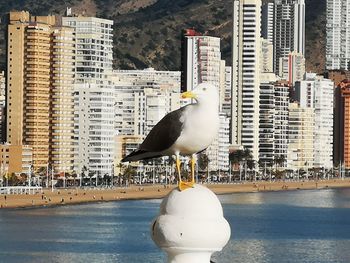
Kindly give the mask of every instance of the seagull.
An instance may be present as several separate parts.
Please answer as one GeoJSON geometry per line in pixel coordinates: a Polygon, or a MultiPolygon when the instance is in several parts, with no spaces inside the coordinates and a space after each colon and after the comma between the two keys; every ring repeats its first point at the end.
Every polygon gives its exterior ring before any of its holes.
{"type": "Polygon", "coordinates": [[[194,171],[196,159],[196,154],[206,149],[212,142],[218,134],[219,126],[219,96],[217,88],[213,85],[208,83],[201,83],[192,90],[181,94],[182,98],[193,99],[194,102],[169,113],[158,122],[151,130],[137,150],[134,151],[120,161],[123,162],[129,162],[142,160],[164,156],[175,156],[176,162],[176,168],[178,176],[178,186],[181,191],[194,187],[194,171]],[[183,181],[181,177],[180,168],[181,163],[180,159],[180,155],[185,156],[191,156],[191,178],[187,181],[183,181]]]}

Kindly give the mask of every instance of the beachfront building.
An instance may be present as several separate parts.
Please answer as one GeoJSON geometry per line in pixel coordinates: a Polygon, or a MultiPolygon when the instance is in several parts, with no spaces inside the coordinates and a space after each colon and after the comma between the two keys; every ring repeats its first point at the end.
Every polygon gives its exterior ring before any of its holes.
{"type": "MultiPolygon", "coordinates": [[[[275,103],[274,134],[274,143],[275,148],[274,152],[276,157],[282,157],[287,158],[288,144],[288,134],[289,112],[289,90],[290,88],[287,82],[279,81],[274,84],[275,103]]],[[[280,165],[285,167],[286,163],[280,165]]]]}
{"type": "Polygon", "coordinates": [[[343,80],[337,87],[335,91],[335,112],[334,119],[334,165],[337,166],[344,165],[345,169],[350,169],[350,84],[347,80],[343,80]]]}
{"type": "Polygon", "coordinates": [[[233,11],[232,64],[232,91],[231,136],[230,141],[232,145],[237,145],[245,147],[251,151],[255,161],[258,161],[259,152],[258,148],[259,144],[259,100],[260,70],[260,47],[261,43],[260,34],[261,8],[261,0],[233,0],[233,11]]]}
{"type": "Polygon", "coordinates": [[[18,145],[0,144],[0,178],[4,178],[4,176],[13,174],[14,173],[18,175],[22,173],[28,174],[31,172],[32,158],[32,148],[28,146],[24,145],[18,145]]]}
{"type": "Polygon", "coordinates": [[[231,72],[227,70],[225,61],[221,60],[220,42],[220,38],[209,36],[204,36],[192,29],[187,29],[184,33],[182,42],[182,67],[183,73],[182,86],[183,90],[191,90],[201,83],[205,82],[213,84],[218,89],[219,95],[219,110],[222,114],[220,131],[217,138],[206,151],[210,161],[209,165],[209,169],[213,171],[222,170],[228,170],[228,147],[225,142],[227,141],[226,133],[227,129],[226,125],[228,120],[227,115],[223,113],[224,108],[226,113],[232,108],[229,102],[232,96],[227,96],[227,90],[231,90],[231,80],[227,80],[231,76],[231,72]]]}
{"type": "Polygon", "coordinates": [[[72,28],[66,27],[60,27],[58,28],[54,28],[51,33],[53,53],[51,61],[52,72],[51,77],[52,83],[51,88],[50,109],[51,107],[50,118],[50,133],[49,162],[56,173],[64,171],[69,172],[73,170],[74,148],[74,143],[73,139],[74,133],[74,103],[73,98],[74,86],[74,63],[75,51],[73,37],[74,39],[74,32],[72,28]]]}
{"type": "Polygon", "coordinates": [[[74,93],[74,106],[75,110],[74,121],[74,139],[75,143],[74,166],[74,170],[80,173],[85,166],[87,171],[97,176],[111,175],[113,171],[113,166],[115,150],[114,137],[116,133],[115,130],[115,94],[113,88],[102,87],[92,84],[85,84],[83,85],[76,85],[74,93]]]}
{"type": "Polygon", "coordinates": [[[350,54],[350,15],[349,11],[350,5],[350,1],[346,0],[327,0],[327,8],[326,17],[327,21],[326,26],[326,70],[349,70],[350,54]]]}
{"type": "Polygon", "coordinates": [[[333,165],[333,118],[334,84],[330,79],[326,79],[322,76],[318,76],[314,73],[307,73],[304,80],[295,83],[295,98],[299,103],[301,107],[310,107],[314,109],[315,118],[314,122],[314,167],[321,167],[330,169],[333,165]]]}
{"type": "Polygon", "coordinates": [[[113,55],[113,21],[94,17],[87,17],[79,15],[74,16],[68,13],[66,17],[62,17],[62,24],[71,27],[74,31],[75,58],[74,93],[74,139],[75,137],[74,170],[80,175],[84,165],[89,172],[97,176],[111,175],[113,171],[113,165],[115,151],[114,138],[115,134],[114,117],[114,91],[111,80],[113,55]]]}
{"type": "MultiPolygon", "coordinates": [[[[289,88],[287,84],[280,81],[276,81],[274,82],[264,82],[260,84],[260,99],[259,122],[259,159],[261,165],[267,165],[271,166],[276,160],[282,157],[285,159],[287,158],[288,140],[288,122],[289,92],[289,88]]],[[[286,167],[286,163],[280,163],[279,167],[286,167]]]]}
{"type": "Polygon", "coordinates": [[[288,143],[287,164],[287,168],[293,170],[297,170],[302,169],[307,170],[314,167],[314,130],[315,132],[314,123],[314,109],[310,107],[301,107],[298,103],[294,102],[289,104],[289,110],[288,137],[289,135],[288,143]]]}
{"type": "Polygon", "coordinates": [[[73,132],[73,127],[69,118],[72,118],[72,99],[71,95],[74,70],[72,66],[74,59],[73,31],[69,28],[61,26],[60,20],[53,16],[32,16],[27,12],[22,11],[18,12],[10,12],[9,17],[7,44],[8,49],[7,90],[7,100],[6,142],[13,146],[20,146],[27,145],[32,148],[34,170],[47,167],[49,162],[58,169],[72,170],[71,158],[73,151],[71,140],[73,132]]]}
{"type": "Polygon", "coordinates": [[[270,165],[273,164],[274,158],[275,157],[274,152],[274,132],[275,108],[275,104],[274,83],[261,83],[260,86],[260,99],[259,122],[259,157],[260,163],[266,163],[270,165]]]}

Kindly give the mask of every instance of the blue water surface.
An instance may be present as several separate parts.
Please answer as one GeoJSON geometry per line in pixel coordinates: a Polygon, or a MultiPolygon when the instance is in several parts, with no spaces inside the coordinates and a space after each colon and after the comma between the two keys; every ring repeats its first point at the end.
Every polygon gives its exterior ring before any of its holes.
{"type": "MultiPolygon", "coordinates": [[[[154,244],[150,237],[150,223],[158,213],[160,200],[125,201],[30,209],[0,210],[0,262],[63,262],[116,262],[135,263],[139,262],[154,263],[166,262],[166,257],[154,244]]],[[[232,228],[231,240],[223,250],[213,255],[212,260],[218,263],[239,262],[305,262],[309,263],[350,262],[350,189],[322,190],[232,194],[220,196],[225,216],[232,228]]]]}

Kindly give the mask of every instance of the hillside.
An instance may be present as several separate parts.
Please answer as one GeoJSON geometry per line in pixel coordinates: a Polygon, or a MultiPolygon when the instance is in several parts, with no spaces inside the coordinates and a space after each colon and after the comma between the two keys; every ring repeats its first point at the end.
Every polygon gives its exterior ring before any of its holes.
{"type": "MultiPolygon", "coordinates": [[[[5,61],[5,56],[4,52],[5,44],[4,38],[6,15],[10,10],[27,10],[36,15],[63,14],[66,7],[72,7],[74,13],[83,13],[114,20],[114,67],[126,69],[152,67],[162,70],[178,70],[180,66],[180,37],[182,29],[192,27],[201,32],[220,37],[222,41],[222,56],[230,65],[231,55],[230,45],[231,37],[231,18],[232,12],[231,1],[223,0],[94,0],[0,0],[0,15],[3,22],[0,27],[0,68],[4,69],[5,61]]],[[[324,30],[321,25],[325,25],[325,8],[326,0],[306,0],[306,41],[307,70],[313,70],[322,71],[324,63],[324,30]]]]}

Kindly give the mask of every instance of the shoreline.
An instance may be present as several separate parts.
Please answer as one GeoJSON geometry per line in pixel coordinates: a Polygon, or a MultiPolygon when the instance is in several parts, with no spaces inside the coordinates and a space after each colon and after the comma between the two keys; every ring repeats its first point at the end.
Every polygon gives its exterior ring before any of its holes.
{"type": "MultiPolygon", "coordinates": [[[[93,189],[57,189],[53,192],[49,189],[44,189],[43,193],[15,195],[0,195],[0,209],[29,208],[47,207],[63,205],[69,205],[82,204],[92,202],[104,202],[111,201],[134,200],[161,199],[178,186],[172,185],[166,187],[163,185],[133,185],[127,188],[121,188],[105,189],[101,188],[93,189]]],[[[264,181],[224,184],[210,184],[204,185],[218,195],[238,193],[261,192],[303,190],[329,189],[336,188],[350,188],[350,179],[331,179],[333,180],[301,181],[281,181],[269,182],[264,181]]]]}

